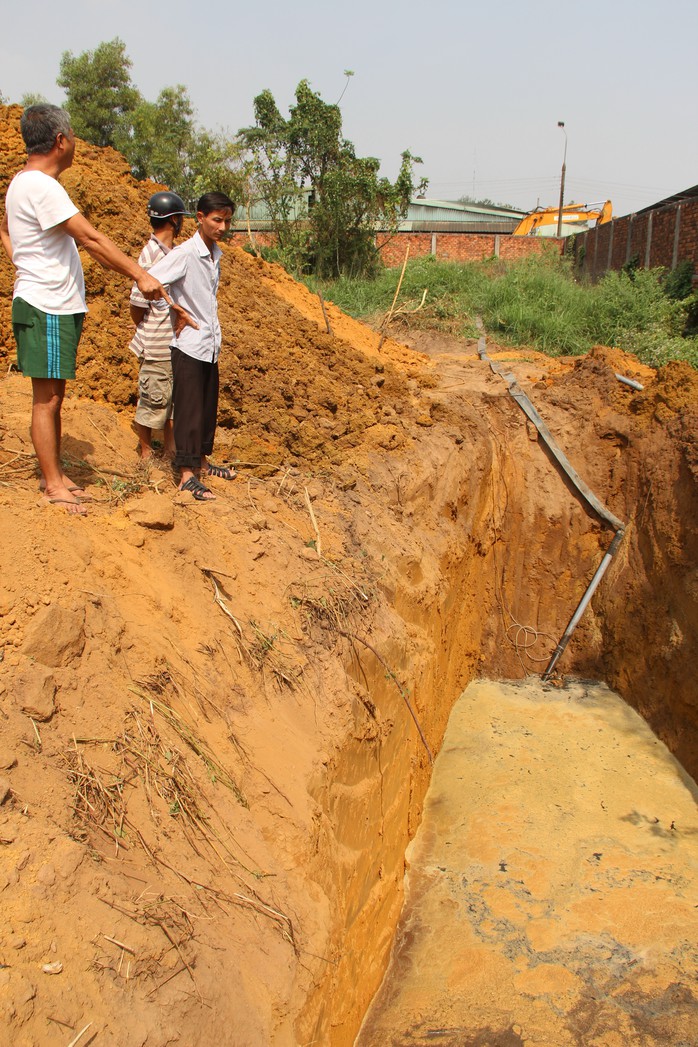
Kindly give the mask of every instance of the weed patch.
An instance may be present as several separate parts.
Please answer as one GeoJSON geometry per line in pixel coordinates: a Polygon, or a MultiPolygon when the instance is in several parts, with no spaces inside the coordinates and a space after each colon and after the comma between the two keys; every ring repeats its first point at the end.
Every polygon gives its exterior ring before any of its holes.
{"type": "MultiPolygon", "coordinates": [[[[495,259],[466,264],[438,261],[432,256],[408,262],[390,328],[398,338],[401,327],[439,330],[462,338],[477,338],[476,317],[481,315],[487,332],[511,347],[529,346],[553,356],[583,354],[597,344],[611,345],[635,354],[644,363],[656,367],[672,360],[684,360],[698,367],[698,337],[691,333],[690,312],[694,299],[678,297],[674,282],[661,271],[635,268],[609,273],[595,285],[578,282],[569,261],[551,254],[510,263],[495,259]]],[[[383,270],[375,280],[341,279],[322,287],[322,295],[351,315],[379,327],[392,304],[399,275],[397,270],[383,270]]]]}

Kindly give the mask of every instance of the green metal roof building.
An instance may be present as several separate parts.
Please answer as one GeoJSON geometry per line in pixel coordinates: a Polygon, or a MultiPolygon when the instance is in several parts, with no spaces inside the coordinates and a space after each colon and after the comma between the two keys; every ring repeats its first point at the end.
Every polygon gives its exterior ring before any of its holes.
{"type": "MultiPolygon", "coordinates": [[[[407,215],[398,225],[399,232],[436,232],[511,233],[527,212],[503,207],[489,207],[467,203],[417,198],[410,202],[407,215]]],[[[273,227],[266,207],[261,201],[251,206],[249,218],[250,228],[255,231],[268,231],[273,227]]],[[[244,207],[239,207],[236,212],[234,226],[237,231],[247,230],[247,217],[244,207]]],[[[301,220],[307,215],[307,190],[297,201],[296,219],[301,220]]]]}

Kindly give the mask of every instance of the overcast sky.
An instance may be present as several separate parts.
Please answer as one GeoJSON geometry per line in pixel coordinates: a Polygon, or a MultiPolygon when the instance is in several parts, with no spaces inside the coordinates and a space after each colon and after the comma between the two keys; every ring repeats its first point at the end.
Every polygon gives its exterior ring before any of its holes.
{"type": "Polygon", "coordinates": [[[526,209],[557,205],[565,139],[557,121],[564,120],[567,137],[566,203],[612,199],[616,215],[634,211],[698,183],[698,139],[695,114],[698,95],[698,0],[587,0],[586,4],[557,0],[432,1],[360,0],[338,5],[328,0],[276,0],[246,5],[214,0],[199,5],[177,0],[158,5],[137,0],[63,0],[62,4],[17,0],[0,42],[0,94],[17,103],[25,93],[40,93],[59,105],[65,98],[56,83],[62,51],[79,53],[118,36],[125,42],[135,86],[153,102],[162,88],[179,83],[187,86],[200,125],[233,133],[253,120],[252,99],[268,87],[285,115],[299,80],[306,78],[326,102],[337,102],[345,87],[344,69],[355,71],[341,100],[345,135],[353,141],[358,155],[380,157],[383,174],[395,178],[403,148],[422,158],[431,198],[456,199],[465,193],[526,209]]]}

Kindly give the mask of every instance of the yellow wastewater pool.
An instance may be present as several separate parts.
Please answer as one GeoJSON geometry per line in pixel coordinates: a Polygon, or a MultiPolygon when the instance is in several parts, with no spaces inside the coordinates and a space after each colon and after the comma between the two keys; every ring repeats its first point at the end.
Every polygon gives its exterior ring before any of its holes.
{"type": "Polygon", "coordinates": [[[422,825],[407,854],[406,899],[389,969],[357,1040],[359,1047],[436,1044],[451,1047],[625,1047],[653,1045],[696,1047],[698,1037],[698,791],[695,784],[638,715],[604,685],[574,680],[559,690],[536,679],[520,683],[472,683],[454,707],[427,797],[422,825]]]}

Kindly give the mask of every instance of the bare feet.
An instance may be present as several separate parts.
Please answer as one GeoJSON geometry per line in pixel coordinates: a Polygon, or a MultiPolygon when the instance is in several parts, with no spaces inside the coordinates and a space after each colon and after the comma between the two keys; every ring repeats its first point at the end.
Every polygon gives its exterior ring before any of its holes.
{"type": "MultiPolygon", "coordinates": [[[[83,488],[73,482],[66,474],[62,474],[61,479],[61,484],[63,488],[80,500],[91,500],[91,496],[87,495],[83,488]]],[[[39,489],[42,494],[46,494],[47,490],[45,481],[42,476],[39,483],[39,489]]]]}
{"type": "Polygon", "coordinates": [[[63,507],[70,515],[87,516],[87,508],[67,487],[54,489],[50,494],[46,492],[43,496],[43,501],[44,505],[57,505],[63,507]]]}
{"type": "Polygon", "coordinates": [[[176,451],[174,438],[173,425],[172,421],[168,420],[163,431],[164,445],[163,455],[173,461],[176,451]]]}
{"type": "Polygon", "coordinates": [[[148,442],[141,439],[138,446],[137,451],[142,462],[149,461],[155,458],[161,459],[162,458],[173,461],[175,454],[175,448],[172,440],[169,441],[165,440],[164,444],[148,442]]]}

